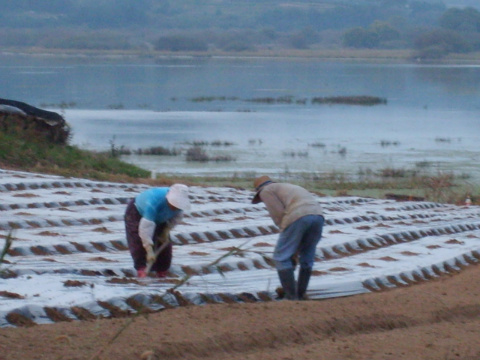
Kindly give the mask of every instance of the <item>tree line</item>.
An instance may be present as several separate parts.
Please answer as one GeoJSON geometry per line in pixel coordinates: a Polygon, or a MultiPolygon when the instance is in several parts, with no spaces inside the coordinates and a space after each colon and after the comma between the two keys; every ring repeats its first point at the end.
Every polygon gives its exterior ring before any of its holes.
{"type": "Polygon", "coordinates": [[[232,0],[226,1],[200,0],[51,0],[47,2],[33,0],[0,0],[0,47],[37,47],[67,49],[144,49],[163,51],[207,51],[213,49],[227,51],[251,51],[282,48],[291,49],[354,48],[379,49],[415,49],[415,56],[422,58],[439,58],[453,52],[463,53],[480,50],[480,12],[474,8],[447,8],[442,2],[417,0],[352,0],[348,2],[336,0],[283,2],[276,0],[232,0]]]}
{"type": "Polygon", "coordinates": [[[451,8],[445,11],[439,18],[436,26],[424,27],[414,29],[413,33],[406,32],[387,22],[376,21],[367,27],[358,27],[348,30],[344,33],[343,42],[345,46],[360,48],[385,48],[397,43],[404,41],[404,45],[413,47],[416,51],[416,57],[427,59],[438,59],[450,53],[466,53],[476,51],[480,51],[480,11],[470,7],[462,9],[458,8],[451,8]]]}

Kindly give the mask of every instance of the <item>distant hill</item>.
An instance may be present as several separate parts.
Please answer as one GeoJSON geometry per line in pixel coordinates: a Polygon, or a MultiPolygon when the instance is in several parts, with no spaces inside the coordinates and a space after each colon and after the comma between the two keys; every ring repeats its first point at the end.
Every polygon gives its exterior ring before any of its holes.
{"type": "MultiPolygon", "coordinates": [[[[407,22],[423,25],[430,25],[437,16],[447,8],[441,1],[409,0],[203,0],[101,0],[51,0],[47,1],[29,0],[0,0],[0,28],[34,28],[45,29],[58,27],[77,29],[131,29],[142,28],[150,30],[157,29],[254,29],[269,28],[278,31],[289,31],[310,27],[317,31],[328,29],[344,29],[359,26],[367,26],[376,20],[388,20],[394,18],[402,18],[407,22]]],[[[474,0],[446,0],[452,2],[466,3],[474,0]]]]}
{"type": "MultiPolygon", "coordinates": [[[[0,48],[31,48],[73,50],[122,50],[207,51],[213,49],[230,52],[268,49],[317,49],[349,47],[360,48],[399,49],[412,48],[421,33],[427,33],[439,27],[442,17],[453,5],[462,8],[470,6],[480,9],[480,0],[234,0],[51,0],[47,1],[29,0],[0,0],[0,48]]],[[[449,43],[447,51],[465,52],[479,50],[477,16],[452,14],[458,18],[449,19],[451,27],[456,22],[463,26],[448,28],[449,33],[435,33],[421,43],[420,48],[429,47],[428,56],[437,55],[445,46],[441,39],[447,37],[449,43]],[[473,33],[466,36],[460,33],[466,29],[473,33]],[[463,27],[464,21],[471,22],[463,27]]]]}

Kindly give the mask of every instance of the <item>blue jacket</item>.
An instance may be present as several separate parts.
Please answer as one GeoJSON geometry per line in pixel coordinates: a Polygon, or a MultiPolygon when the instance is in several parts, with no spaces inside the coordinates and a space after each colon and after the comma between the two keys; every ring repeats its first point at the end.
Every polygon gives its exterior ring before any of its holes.
{"type": "Polygon", "coordinates": [[[138,195],[135,199],[135,205],[141,216],[146,219],[156,223],[158,225],[164,223],[181,214],[182,210],[172,210],[168,204],[166,197],[169,190],[168,186],[167,187],[152,188],[138,195]]]}

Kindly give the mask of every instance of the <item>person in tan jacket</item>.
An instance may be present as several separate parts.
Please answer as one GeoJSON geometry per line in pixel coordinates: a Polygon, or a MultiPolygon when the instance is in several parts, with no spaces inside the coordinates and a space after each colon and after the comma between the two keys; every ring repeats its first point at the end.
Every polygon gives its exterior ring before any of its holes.
{"type": "Polygon", "coordinates": [[[304,299],[310,278],[315,257],[316,247],[321,238],[324,222],[323,211],[314,195],[302,187],[293,184],[273,182],[269,176],[262,176],[253,180],[256,193],[252,201],[253,205],[263,201],[271,218],[281,231],[274,251],[274,259],[280,282],[285,294],[285,298],[291,300],[304,299]],[[294,258],[298,253],[300,268],[297,284],[295,280],[295,263],[294,258]]]}

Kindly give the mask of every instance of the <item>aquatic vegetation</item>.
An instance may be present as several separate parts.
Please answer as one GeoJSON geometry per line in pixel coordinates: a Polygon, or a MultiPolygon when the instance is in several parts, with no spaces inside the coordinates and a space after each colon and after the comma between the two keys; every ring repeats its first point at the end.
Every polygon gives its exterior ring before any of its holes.
{"type": "Polygon", "coordinates": [[[432,166],[432,162],[428,161],[420,161],[415,163],[415,167],[423,169],[428,168],[430,168],[432,166]]]}
{"type": "Polygon", "coordinates": [[[196,140],[192,142],[187,142],[188,145],[199,146],[199,147],[204,146],[214,146],[218,147],[223,146],[232,146],[237,145],[233,142],[229,141],[216,140],[209,142],[210,141],[200,140],[196,140]]]}
{"type": "Polygon", "coordinates": [[[382,104],[387,104],[387,99],[374,96],[369,96],[363,95],[365,96],[344,96],[322,97],[316,97],[312,99],[312,104],[335,104],[356,105],[366,105],[368,106],[382,104]]]}
{"type": "Polygon", "coordinates": [[[303,157],[305,158],[309,156],[308,151],[283,151],[282,154],[283,156],[288,157],[303,157]]]}
{"type": "Polygon", "coordinates": [[[204,148],[199,146],[194,146],[186,150],[186,161],[203,162],[208,162],[212,161],[219,162],[224,162],[233,161],[236,159],[229,155],[225,155],[209,156],[206,152],[204,148]]]}
{"type": "Polygon", "coordinates": [[[380,144],[382,147],[395,146],[399,146],[400,144],[401,143],[397,141],[381,140],[380,144]]]}
{"type": "MultiPolygon", "coordinates": [[[[292,95],[285,95],[277,97],[263,97],[251,98],[242,100],[237,97],[215,96],[200,96],[189,99],[193,102],[202,102],[225,101],[242,101],[255,103],[272,104],[282,104],[305,105],[309,102],[309,98],[296,98],[292,95]]],[[[357,105],[368,105],[387,104],[387,99],[374,96],[363,95],[361,96],[344,96],[322,97],[314,97],[310,99],[311,104],[327,104],[331,105],[334,104],[357,105]]],[[[172,98],[172,102],[176,100],[176,98],[172,98]]]]}
{"type": "Polygon", "coordinates": [[[210,142],[210,145],[213,146],[232,146],[236,144],[234,142],[226,141],[215,140],[215,141],[210,142]]]}
{"type": "Polygon", "coordinates": [[[207,141],[196,141],[198,140],[194,141],[188,144],[191,144],[196,147],[199,146],[208,146],[209,142],[207,141]]]}
{"type": "Polygon", "coordinates": [[[452,139],[450,138],[436,137],[435,140],[435,142],[444,143],[451,143],[452,141],[452,139]]]}
{"type": "Polygon", "coordinates": [[[290,95],[284,95],[286,96],[281,96],[276,98],[272,97],[270,97],[254,98],[245,100],[245,101],[257,103],[275,104],[279,103],[284,104],[291,104],[296,102],[294,97],[290,95]]]}
{"type": "Polygon", "coordinates": [[[189,99],[193,102],[203,102],[222,101],[234,101],[239,99],[236,97],[216,96],[198,96],[200,97],[196,97],[189,99]]]}
{"type": "Polygon", "coordinates": [[[143,149],[139,149],[135,151],[135,154],[140,155],[155,155],[174,156],[181,154],[181,150],[175,148],[169,149],[162,146],[153,146],[155,147],[151,147],[143,149]]]}
{"type": "Polygon", "coordinates": [[[324,148],[327,146],[323,143],[319,142],[316,142],[309,144],[309,146],[319,148],[324,148]]]}
{"type": "Polygon", "coordinates": [[[248,141],[249,145],[256,145],[256,144],[260,145],[264,142],[263,141],[262,139],[249,139],[248,141]]]}
{"type": "Polygon", "coordinates": [[[205,151],[202,147],[198,146],[194,146],[190,148],[189,148],[186,153],[186,161],[207,162],[209,161],[209,158],[205,151]]]}

